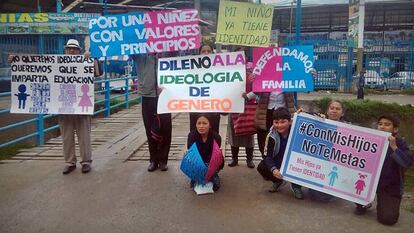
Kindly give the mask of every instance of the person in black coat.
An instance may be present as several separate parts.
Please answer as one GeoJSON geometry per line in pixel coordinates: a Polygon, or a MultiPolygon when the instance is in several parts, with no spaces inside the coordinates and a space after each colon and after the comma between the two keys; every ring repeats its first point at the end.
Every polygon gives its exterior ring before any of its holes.
{"type": "Polygon", "coordinates": [[[360,75],[358,78],[357,89],[357,99],[364,99],[364,94],[365,78],[365,71],[363,70],[361,70],[360,75]]]}
{"type": "MultiPolygon", "coordinates": [[[[195,143],[199,152],[204,163],[209,164],[212,156],[214,141],[221,147],[221,138],[219,134],[213,130],[210,123],[210,119],[208,114],[201,113],[196,116],[196,130],[192,130],[188,135],[187,144],[187,150],[195,143]]],[[[216,191],[220,188],[220,180],[218,174],[218,170],[210,181],[213,182],[213,190],[216,191]]],[[[223,162],[220,166],[219,171],[224,167],[224,158],[223,162]]],[[[191,180],[191,186],[193,187],[195,183],[191,180]]]]}
{"type": "MultiPolygon", "coordinates": [[[[398,220],[400,207],[404,185],[404,172],[413,164],[413,158],[411,154],[407,143],[402,138],[398,137],[398,130],[400,122],[398,118],[391,114],[384,114],[378,118],[377,125],[377,129],[383,131],[393,133],[388,139],[389,141],[389,145],[383,165],[377,188],[377,220],[383,224],[388,225],[394,225],[398,220]]],[[[360,215],[365,213],[367,208],[360,205],[357,205],[355,212],[356,214],[360,215]]]]}

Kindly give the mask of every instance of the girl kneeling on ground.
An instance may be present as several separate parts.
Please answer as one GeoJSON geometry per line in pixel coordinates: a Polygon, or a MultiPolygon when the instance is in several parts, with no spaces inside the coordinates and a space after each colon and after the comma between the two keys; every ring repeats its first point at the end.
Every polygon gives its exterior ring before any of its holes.
{"type": "MultiPolygon", "coordinates": [[[[199,152],[204,163],[208,165],[211,159],[213,151],[214,142],[216,142],[219,147],[221,147],[221,138],[219,134],[213,130],[210,123],[210,119],[209,114],[204,113],[200,113],[196,118],[196,130],[193,130],[189,133],[187,141],[187,150],[195,143],[199,152]]],[[[219,168],[208,182],[213,182],[213,190],[216,191],[220,188],[220,180],[218,174],[219,170],[223,169],[224,163],[224,158],[223,161],[219,168]]],[[[191,187],[195,186],[195,181],[191,181],[191,187]]]]}

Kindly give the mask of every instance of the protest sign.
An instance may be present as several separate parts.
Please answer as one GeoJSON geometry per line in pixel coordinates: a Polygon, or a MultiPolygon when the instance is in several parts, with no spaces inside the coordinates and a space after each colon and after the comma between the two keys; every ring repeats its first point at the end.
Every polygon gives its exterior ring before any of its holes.
{"type": "Polygon", "coordinates": [[[198,11],[194,9],[184,9],[180,10],[171,10],[141,13],[134,13],[102,16],[91,20],[89,24],[89,30],[91,45],[91,53],[93,57],[100,57],[120,55],[125,55],[140,54],[190,50],[199,48],[200,44],[200,32],[198,15],[198,11]]]}
{"type": "Polygon", "coordinates": [[[181,57],[163,58],[158,60],[158,87],[162,89],[158,102],[157,113],[188,112],[244,112],[244,101],[242,94],[245,90],[246,75],[245,60],[244,52],[233,52],[231,53],[226,53],[203,55],[181,57]]]}
{"type": "Polygon", "coordinates": [[[253,50],[253,61],[254,65],[253,74],[255,75],[255,79],[253,83],[253,92],[270,92],[274,91],[285,92],[300,92],[313,91],[314,85],[312,74],[313,64],[313,46],[291,46],[289,47],[255,48],[253,50]]]}
{"type": "Polygon", "coordinates": [[[182,160],[180,167],[181,171],[186,175],[192,180],[200,184],[204,184],[206,183],[205,178],[208,169],[206,165],[202,159],[197,147],[196,143],[193,143],[189,149],[187,151],[182,160]]]}
{"type": "Polygon", "coordinates": [[[75,114],[92,115],[94,111],[94,64],[91,58],[86,58],[82,55],[20,55],[13,56],[11,64],[11,113],[51,114],[75,114]]]}
{"type": "Polygon", "coordinates": [[[225,1],[220,1],[219,10],[218,23],[217,28],[216,43],[262,47],[268,47],[270,42],[270,37],[272,25],[273,13],[273,6],[239,2],[225,1]]]}
{"type": "Polygon", "coordinates": [[[380,131],[351,125],[336,121],[327,120],[307,114],[295,114],[295,115],[283,161],[281,167],[281,172],[285,180],[316,190],[326,193],[360,204],[365,205],[373,201],[375,196],[377,186],[388,147],[388,137],[390,133],[380,131]]]}

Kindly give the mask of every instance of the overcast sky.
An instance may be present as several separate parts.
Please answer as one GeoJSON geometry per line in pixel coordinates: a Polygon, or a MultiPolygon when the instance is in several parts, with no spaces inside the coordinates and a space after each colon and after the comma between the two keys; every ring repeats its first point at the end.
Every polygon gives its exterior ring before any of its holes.
{"type": "MultiPolygon", "coordinates": [[[[317,4],[342,4],[340,3],[344,4],[349,3],[349,0],[302,0],[302,5],[317,4]]],[[[261,0],[262,3],[271,4],[277,6],[283,6],[290,5],[292,1],[293,0],[261,0]]],[[[405,1],[403,0],[365,0],[365,2],[400,2],[405,1]]],[[[407,1],[409,2],[409,0],[405,0],[407,1]]],[[[257,0],[255,1],[258,2],[257,0]]]]}

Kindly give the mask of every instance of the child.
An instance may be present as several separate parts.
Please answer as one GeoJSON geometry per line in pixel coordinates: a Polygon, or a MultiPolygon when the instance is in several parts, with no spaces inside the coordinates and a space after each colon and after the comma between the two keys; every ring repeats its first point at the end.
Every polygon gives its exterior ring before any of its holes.
{"type": "MultiPolygon", "coordinates": [[[[274,111],[273,116],[273,125],[270,129],[267,139],[267,150],[266,155],[262,161],[259,164],[257,168],[258,172],[262,175],[264,179],[273,181],[272,189],[268,192],[278,192],[281,186],[285,183],[281,174],[279,170],[281,165],[286,148],[292,121],[290,111],[286,108],[279,108],[274,111]]],[[[302,194],[301,186],[292,183],[291,187],[294,194],[295,198],[300,199],[304,199],[303,192],[302,194]]]]}
{"type": "MultiPolygon", "coordinates": [[[[219,134],[213,130],[211,125],[210,120],[207,114],[200,113],[196,118],[196,130],[191,131],[188,135],[187,146],[187,150],[195,143],[203,161],[207,164],[210,162],[213,150],[213,144],[215,140],[219,147],[221,147],[221,138],[219,134]]],[[[210,181],[213,183],[213,190],[216,191],[220,188],[220,180],[218,174],[218,170],[210,181]]],[[[191,181],[191,187],[195,186],[195,182],[191,181]]],[[[224,165],[224,161],[219,168],[222,169],[224,165]]]]}
{"type": "MultiPolygon", "coordinates": [[[[386,225],[392,225],[398,222],[400,205],[403,192],[404,178],[404,171],[412,164],[413,160],[412,156],[410,153],[407,143],[397,135],[400,122],[398,117],[390,114],[384,114],[378,118],[377,125],[377,129],[383,131],[393,133],[388,139],[389,141],[389,145],[382,169],[377,189],[377,217],[378,221],[386,225]]],[[[356,209],[356,213],[363,214],[366,212],[366,208],[361,210],[360,204],[356,209]]]]}

